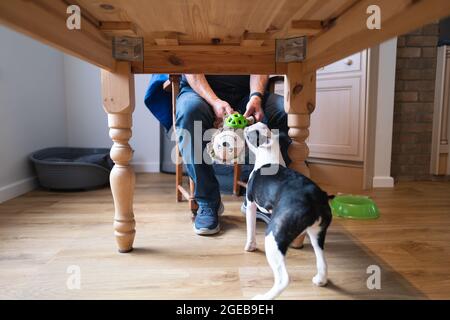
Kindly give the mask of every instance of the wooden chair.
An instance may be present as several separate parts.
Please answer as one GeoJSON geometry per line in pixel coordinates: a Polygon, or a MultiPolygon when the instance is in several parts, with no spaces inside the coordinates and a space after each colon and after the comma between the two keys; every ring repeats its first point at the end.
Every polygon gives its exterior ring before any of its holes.
{"type": "MultiPolygon", "coordinates": [[[[182,158],[179,150],[178,141],[176,141],[176,198],[177,202],[181,202],[184,199],[189,202],[189,207],[194,215],[199,207],[194,198],[194,182],[189,177],[189,191],[184,188],[182,183],[183,181],[183,169],[182,158]]],[[[176,99],[179,93],[180,75],[170,75],[169,80],[166,81],[163,86],[164,90],[172,93],[172,109],[173,121],[175,124],[176,104],[176,99]]],[[[238,196],[240,195],[241,187],[246,188],[247,184],[243,181],[240,180],[241,174],[241,167],[238,163],[234,165],[233,184],[233,195],[238,196]]],[[[284,76],[272,76],[269,80],[268,89],[269,87],[269,92],[274,92],[276,83],[284,80],[284,76]]]]}
{"type": "MultiPolygon", "coordinates": [[[[180,203],[184,199],[189,202],[189,207],[193,214],[195,214],[198,208],[198,204],[196,202],[194,198],[194,188],[195,188],[193,180],[189,177],[189,191],[183,187],[183,165],[178,143],[178,140],[176,140],[176,158],[175,162],[176,168],[176,201],[180,203]]],[[[180,77],[179,75],[170,75],[168,80],[164,83],[163,88],[166,91],[172,93],[172,104],[173,130],[175,130],[176,108],[176,99],[178,95],[179,91],[180,77]]]]}

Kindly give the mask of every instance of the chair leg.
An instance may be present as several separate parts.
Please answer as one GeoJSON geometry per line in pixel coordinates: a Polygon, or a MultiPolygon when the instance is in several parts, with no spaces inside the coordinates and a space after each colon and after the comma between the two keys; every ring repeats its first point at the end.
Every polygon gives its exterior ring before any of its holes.
{"type": "Polygon", "coordinates": [[[183,174],[183,169],[181,157],[178,147],[178,142],[176,145],[176,200],[177,202],[181,202],[183,198],[182,194],[179,188],[182,184],[183,174]]]}
{"type": "Polygon", "coordinates": [[[189,180],[190,193],[189,202],[189,206],[193,214],[196,214],[198,207],[198,205],[194,198],[195,189],[195,185],[193,180],[190,177],[189,180]]]}
{"type": "Polygon", "coordinates": [[[240,187],[239,183],[238,183],[241,176],[241,167],[239,164],[235,164],[234,167],[234,172],[233,189],[233,193],[235,196],[239,196],[240,194],[240,187]]]}

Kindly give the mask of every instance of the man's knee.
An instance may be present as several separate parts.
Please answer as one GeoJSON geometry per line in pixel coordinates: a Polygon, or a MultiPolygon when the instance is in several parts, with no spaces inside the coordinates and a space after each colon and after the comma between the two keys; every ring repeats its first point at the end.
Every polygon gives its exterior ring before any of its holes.
{"type": "Polygon", "coordinates": [[[284,107],[284,98],[281,96],[277,94],[269,94],[268,98],[267,99],[267,103],[272,105],[274,109],[275,112],[278,113],[285,115],[286,115],[286,113],[284,107]]]}
{"type": "Polygon", "coordinates": [[[213,121],[211,113],[210,106],[201,98],[192,94],[183,94],[177,99],[176,120],[176,125],[178,128],[189,129],[193,127],[195,121],[200,121],[204,126],[208,126],[209,123],[213,121]]]}

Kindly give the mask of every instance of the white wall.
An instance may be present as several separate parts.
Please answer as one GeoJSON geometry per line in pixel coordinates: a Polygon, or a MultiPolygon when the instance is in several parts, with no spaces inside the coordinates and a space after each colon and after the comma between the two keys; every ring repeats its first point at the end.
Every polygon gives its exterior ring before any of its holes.
{"type": "Polygon", "coordinates": [[[0,26],[0,41],[1,45],[0,54],[0,202],[16,196],[33,189],[36,181],[28,159],[29,154],[38,149],[53,146],[64,146],[67,140],[66,127],[66,113],[64,93],[63,54],[15,32],[0,26]]]}
{"type": "MultiPolygon", "coordinates": [[[[102,107],[100,84],[100,69],[79,59],[65,55],[64,61],[65,88],[67,111],[67,121],[68,145],[79,147],[111,147],[112,143],[108,135],[107,117],[102,107]]],[[[135,151],[132,163],[136,172],[159,172],[159,124],[144,105],[144,97],[150,75],[135,75],[135,84],[136,104],[133,116],[133,136],[130,142],[131,146],[135,151]]]]}
{"type": "MultiPolygon", "coordinates": [[[[2,43],[0,53],[0,202],[10,199],[35,188],[37,182],[28,157],[30,153],[39,149],[56,146],[97,147],[111,147],[112,143],[108,134],[107,117],[102,108],[100,85],[100,69],[76,58],[71,57],[20,34],[0,26],[0,43],[2,43]]],[[[130,143],[135,152],[132,163],[137,172],[159,172],[159,124],[146,108],[143,101],[150,75],[139,75],[135,77],[136,99],[136,108],[134,113],[133,136],[130,143]]]]}
{"type": "Polygon", "coordinates": [[[70,56],[64,55],[64,80],[67,114],[67,138],[68,146],[77,147],[108,147],[112,144],[108,134],[107,118],[102,108],[102,104],[100,88],[100,69],[94,66],[70,56]]]}

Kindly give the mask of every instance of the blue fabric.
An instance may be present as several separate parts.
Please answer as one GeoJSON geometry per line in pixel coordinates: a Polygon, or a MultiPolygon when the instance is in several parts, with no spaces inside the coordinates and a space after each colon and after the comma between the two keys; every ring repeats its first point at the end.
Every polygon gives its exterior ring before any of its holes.
{"type": "Polygon", "coordinates": [[[147,90],[144,101],[145,105],[156,118],[164,127],[168,131],[172,126],[173,121],[172,116],[172,97],[171,93],[163,90],[163,83],[169,79],[169,76],[166,74],[155,74],[151,76],[151,77],[148,89],[147,90]]]}

